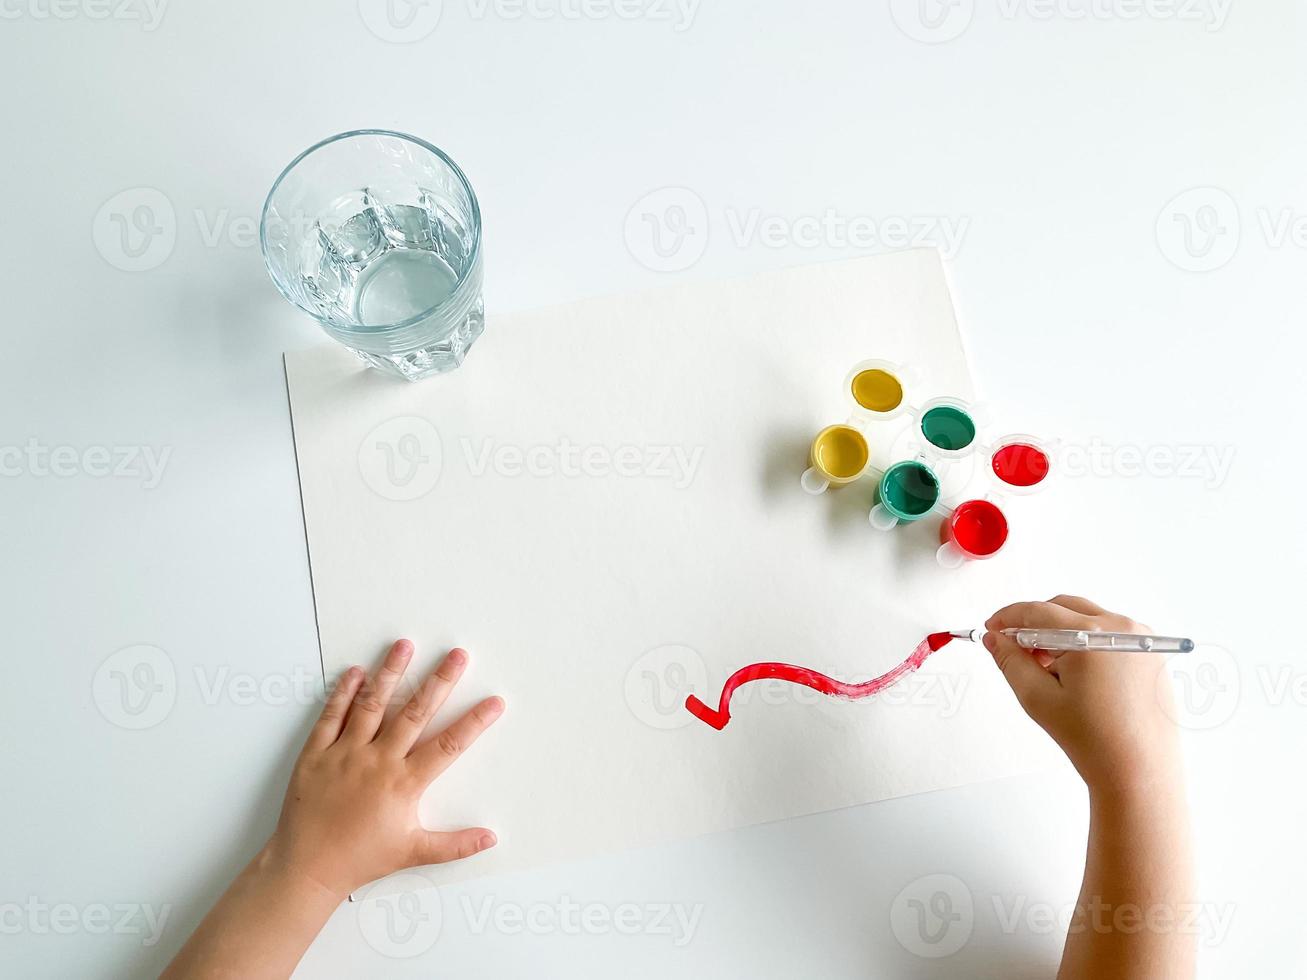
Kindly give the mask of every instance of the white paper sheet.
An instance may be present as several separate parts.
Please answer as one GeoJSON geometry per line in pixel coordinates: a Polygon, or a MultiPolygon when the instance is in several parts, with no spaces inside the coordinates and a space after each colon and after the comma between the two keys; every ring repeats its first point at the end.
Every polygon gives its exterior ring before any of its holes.
{"type": "MultiPolygon", "coordinates": [[[[810,498],[798,486],[810,439],[822,427],[850,415],[842,381],[854,363],[873,356],[908,364],[920,375],[913,401],[941,394],[971,396],[971,384],[943,270],[934,251],[916,250],[492,318],[462,369],[412,386],[369,372],[334,345],[287,355],[286,364],[324,662],[329,678],[353,662],[373,664],[393,637],[413,637],[422,671],[453,644],[468,648],[473,663],[447,714],[493,692],[506,696],[507,714],[424,798],[423,818],[433,827],[480,823],[497,829],[502,843],[486,855],[431,871],[435,881],[451,881],[1028,771],[1052,759],[1047,742],[1022,714],[983,649],[966,643],[946,647],[896,690],[869,701],[845,703],[773,681],[738,693],[730,725],[719,734],[680,707],[689,691],[714,705],[724,679],[739,666],[762,659],[801,662],[848,680],[863,680],[899,662],[927,632],[980,612],[966,601],[967,572],[943,571],[934,561],[937,519],[882,534],[867,525],[871,481],[810,498]]],[[[887,428],[878,440],[879,462],[904,446],[887,428]]]]}

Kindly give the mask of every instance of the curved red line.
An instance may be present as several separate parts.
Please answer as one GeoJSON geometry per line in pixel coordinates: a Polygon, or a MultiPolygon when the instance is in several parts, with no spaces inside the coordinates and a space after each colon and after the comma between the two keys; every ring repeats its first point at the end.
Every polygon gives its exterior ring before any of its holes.
{"type": "Polygon", "coordinates": [[[933,633],[920,643],[904,661],[882,675],[860,683],[852,684],[835,679],[808,668],[784,663],[768,662],[749,665],[738,670],[729,677],[723,689],[716,709],[710,707],[694,695],[687,696],[685,707],[697,718],[717,730],[722,730],[730,720],[729,703],[734,692],[745,684],[760,680],[773,678],[808,687],[826,695],[851,700],[872,696],[893,684],[905,675],[918,669],[931,654],[949,642],[952,637],[947,633],[933,633]]]}

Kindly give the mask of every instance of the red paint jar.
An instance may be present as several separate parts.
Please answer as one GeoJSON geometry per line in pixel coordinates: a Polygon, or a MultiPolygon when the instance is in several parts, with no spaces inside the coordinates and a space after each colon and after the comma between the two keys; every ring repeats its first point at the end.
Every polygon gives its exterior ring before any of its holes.
{"type": "Polygon", "coordinates": [[[941,526],[941,546],[937,552],[937,560],[946,567],[959,567],[964,561],[988,559],[999,552],[1008,539],[1008,524],[1005,514],[995,503],[986,499],[973,499],[961,503],[941,526]]]}

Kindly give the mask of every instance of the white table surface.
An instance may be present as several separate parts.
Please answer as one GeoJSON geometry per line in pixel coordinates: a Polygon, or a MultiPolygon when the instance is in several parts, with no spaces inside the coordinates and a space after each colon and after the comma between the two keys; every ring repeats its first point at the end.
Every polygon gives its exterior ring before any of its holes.
{"type": "MultiPolygon", "coordinates": [[[[413,131],[447,149],[467,170],[484,206],[488,308],[500,312],[689,277],[712,277],[861,254],[894,244],[898,218],[946,243],[962,230],[950,267],[977,382],[996,416],[1096,450],[1108,475],[1063,481],[1058,537],[987,571],[1042,592],[1086,592],[1137,617],[1209,637],[1231,655],[1188,677],[1197,708],[1187,742],[1200,853],[1204,976],[1300,976],[1307,961],[1299,918],[1307,673],[1299,642],[1275,643],[1272,624],[1300,617],[1304,537],[1292,495],[1301,488],[1304,216],[1302,25],[1292,2],[934,1],[887,1],[814,5],[713,0],[695,3],[445,0],[414,9],[405,44],[386,41],[385,4],[8,0],[0,8],[0,76],[5,84],[4,221],[0,250],[7,303],[0,394],[4,642],[0,971],[8,976],[141,976],[157,973],[272,825],[289,767],[311,717],[318,653],[279,352],[320,340],[267,281],[253,233],[266,188],[294,153],[327,134],[366,125],[413,131]],[[659,259],[640,215],[684,207],[695,231],[659,259]],[[112,672],[148,664],[161,688],[142,714],[125,713],[112,672]],[[166,453],[158,481],[138,464],[113,477],[95,447],[166,453]],[[1233,459],[1227,474],[1175,465],[1191,446],[1233,459]],[[1079,560],[1095,547],[1119,549],[1115,560],[1079,560]],[[144,913],[167,916],[153,938],[144,913]]],[[[302,977],[1050,976],[1061,944],[1056,918],[1076,896],[1086,822],[1083,790],[1065,774],[933,794],[443,890],[439,908],[415,907],[411,934],[342,907],[300,965],[302,977]],[[907,901],[950,892],[966,941],[949,958],[904,927],[907,901]]]]}

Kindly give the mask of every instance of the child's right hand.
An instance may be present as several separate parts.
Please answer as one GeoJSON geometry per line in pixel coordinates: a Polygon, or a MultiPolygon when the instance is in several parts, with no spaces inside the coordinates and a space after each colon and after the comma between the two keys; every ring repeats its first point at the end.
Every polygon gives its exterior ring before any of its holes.
{"type": "Polygon", "coordinates": [[[1151,629],[1079,597],[1060,595],[1048,602],[1021,602],[1000,609],[987,621],[984,642],[1027,713],[1060,745],[1093,792],[1133,791],[1153,785],[1159,779],[1171,779],[1178,771],[1178,730],[1164,707],[1171,695],[1162,655],[1089,651],[1065,653],[1053,661],[1047,654],[1025,649],[999,631],[1015,627],[1151,633],[1151,629]]]}

